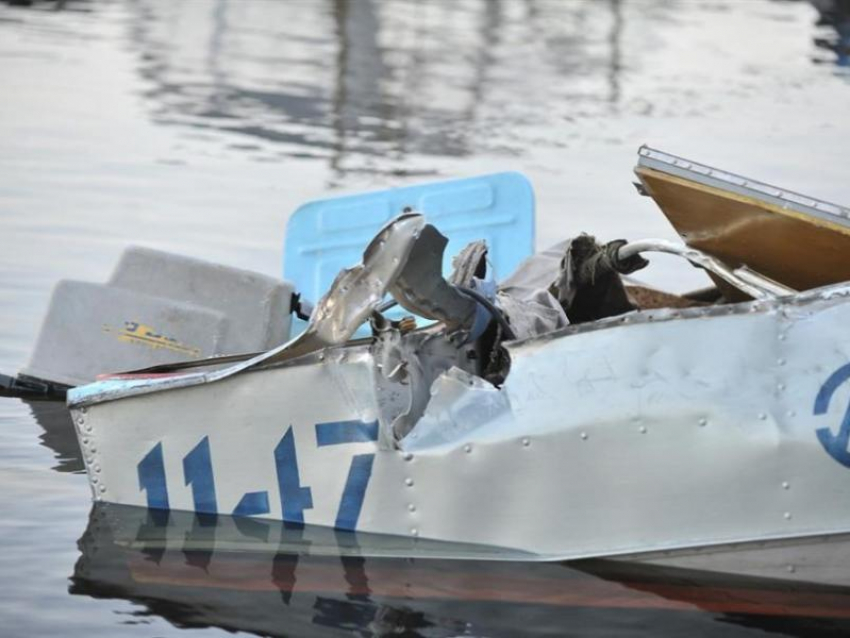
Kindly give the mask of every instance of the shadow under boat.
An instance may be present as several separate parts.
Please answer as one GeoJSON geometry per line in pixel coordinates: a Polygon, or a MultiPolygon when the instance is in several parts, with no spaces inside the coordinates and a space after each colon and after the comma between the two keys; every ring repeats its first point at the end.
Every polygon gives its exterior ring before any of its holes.
{"type": "Polygon", "coordinates": [[[681,635],[685,632],[722,636],[763,635],[765,631],[790,636],[845,635],[850,628],[850,587],[743,576],[608,560],[589,560],[564,563],[529,562],[519,555],[478,548],[288,525],[274,521],[149,510],[135,507],[95,504],[87,529],[79,542],[81,554],[71,578],[70,593],[105,599],[124,599],[143,606],[138,615],[155,614],[180,627],[215,627],[264,635],[323,635],[340,631],[371,635],[451,636],[460,635],[560,635],[565,627],[579,634],[638,635],[652,625],[654,635],[681,635]]]}

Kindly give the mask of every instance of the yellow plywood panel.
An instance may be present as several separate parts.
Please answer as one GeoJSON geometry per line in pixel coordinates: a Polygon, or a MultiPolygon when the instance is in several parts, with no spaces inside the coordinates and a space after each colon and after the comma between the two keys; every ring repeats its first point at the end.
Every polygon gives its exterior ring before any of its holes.
{"type": "Polygon", "coordinates": [[[850,280],[850,229],[760,200],[699,183],[646,167],[637,167],[636,172],[646,189],[688,245],[713,255],[733,266],[744,264],[777,281],[799,290],[850,280]]]}

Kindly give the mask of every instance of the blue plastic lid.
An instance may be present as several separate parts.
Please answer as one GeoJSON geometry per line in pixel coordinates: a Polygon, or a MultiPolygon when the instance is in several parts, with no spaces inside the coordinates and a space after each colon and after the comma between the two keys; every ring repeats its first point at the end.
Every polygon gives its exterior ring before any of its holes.
{"type": "Polygon", "coordinates": [[[444,255],[443,271],[447,276],[451,271],[451,259],[469,242],[482,239],[487,242],[492,275],[497,281],[506,277],[534,250],[534,195],[530,182],[520,173],[507,172],[446,181],[313,201],[300,206],[289,219],[284,250],[284,276],[305,299],[315,302],[326,292],[340,270],[360,263],[364,248],[382,226],[406,209],[421,213],[450,240],[444,255]]]}

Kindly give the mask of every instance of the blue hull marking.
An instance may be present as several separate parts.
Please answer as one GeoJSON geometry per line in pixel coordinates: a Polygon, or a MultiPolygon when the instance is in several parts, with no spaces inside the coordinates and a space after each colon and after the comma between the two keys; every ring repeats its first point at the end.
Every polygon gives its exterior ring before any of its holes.
{"type": "Polygon", "coordinates": [[[233,516],[255,516],[270,513],[269,499],[267,491],[245,493],[233,511],[233,516]]]}
{"type": "MultiPolygon", "coordinates": [[[[293,427],[289,426],[273,451],[283,522],[291,524],[304,525],[304,510],[313,508],[312,489],[301,484],[293,427]]],[[[218,515],[217,497],[209,436],[204,436],[182,460],[184,483],[192,489],[194,511],[201,515],[218,515]]],[[[375,453],[352,455],[350,465],[334,524],[337,530],[356,530],[372,471],[375,453]]],[[[137,465],[139,488],[145,492],[149,509],[170,509],[162,442],[158,442],[137,465]]],[[[378,440],[379,426],[377,421],[368,422],[351,420],[319,423],[315,424],[316,442],[317,447],[374,442],[378,440]]],[[[270,513],[269,491],[264,490],[245,493],[231,513],[235,516],[258,516],[270,513]]]]}
{"type": "MultiPolygon", "coordinates": [[[[848,443],[850,443],[850,405],[848,405],[838,432],[836,435],[827,427],[817,429],[816,434],[825,451],[836,461],[846,467],[850,467],[850,452],[848,452],[848,443]]],[[[827,412],[833,395],[839,386],[850,379],[850,364],[846,364],[835,371],[820,388],[814,404],[813,415],[821,415],[827,412]]]]}
{"type": "Polygon", "coordinates": [[[355,531],[365,497],[366,490],[370,479],[375,454],[361,454],[353,457],[335,522],[335,529],[342,530],[355,531]]]}
{"type": "Polygon", "coordinates": [[[165,474],[162,443],[160,442],[153,447],[137,466],[139,489],[146,492],[147,504],[148,508],[169,510],[168,493],[165,474]]]}
{"type": "MultiPolygon", "coordinates": [[[[361,454],[353,456],[335,521],[335,529],[355,531],[371,475],[375,454],[361,454]]],[[[378,422],[348,421],[319,423],[315,424],[317,447],[333,445],[378,441],[378,422]]]]}
{"type": "Polygon", "coordinates": [[[276,447],[274,451],[283,520],[296,523],[303,524],[304,520],[303,510],[313,508],[312,493],[310,487],[301,487],[294,437],[291,425],[276,447]]]}
{"type": "Polygon", "coordinates": [[[205,436],[183,459],[183,465],[185,485],[191,485],[192,489],[195,512],[209,514],[217,514],[217,503],[215,485],[213,474],[209,441],[209,437],[205,436]]]}
{"type": "Polygon", "coordinates": [[[347,443],[378,441],[378,422],[347,421],[319,423],[315,424],[317,447],[347,443]]]}

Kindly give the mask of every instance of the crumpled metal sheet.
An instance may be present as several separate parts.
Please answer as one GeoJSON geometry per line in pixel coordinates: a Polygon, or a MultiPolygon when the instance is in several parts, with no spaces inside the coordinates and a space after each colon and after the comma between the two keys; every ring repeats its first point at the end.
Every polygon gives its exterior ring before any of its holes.
{"type": "Polygon", "coordinates": [[[427,224],[421,230],[407,257],[405,264],[396,277],[390,283],[388,290],[399,304],[407,310],[423,317],[442,322],[449,333],[461,328],[466,328],[472,323],[476,310],[476,302],[461,293],[442,276],[443,254],[448,241],[434,226],[427,224]]]}
{"type": "Polygon", "coordinates": [[[407,213],[397,217],[385,226],[373,239],[364,251],[362,263],[341,271],[334,281],[329,291],[319,300],[306,330],[283,348],[261,361],[267,364],[330,346],[341,345],[350,339],[359,326],[365,322],[383,300],[387,292],[404,272],[409,260],[418,255],[418,246],[422,245],[422,235],[429,227],[420,214],[407,213]]]}
{"type": "Polygon", "coordinates": [[[453,271],[449,279],[450,283],[456,286],[471,287],[475,278],[485,280],[487,268],[486,259],[488,252],[488,247],[484,240],[470,242],[452,259],[453,271]]]}
{"type": "Polygon", "coordinates": [[[431,386],[430,400],[424,413],[410,433],[401,441],[400,448],[407,452],[433,449],[442,445],[454,446],[458,440],[474,437],[474,431],[480,427],[493,427],[497,419],[509,419],[512,428],[516,425],[511,409],[508,395],[479,377],[453,366],[438,377],[431,386]]]}
{"type": "Polygon", "coordinates": [[[381,435],[379,439],[383,448],[392,449],[417,425],[431,400],[433,384],[441,374],[454,367],[473,373],[477,367],[476,348],[474,344],[458,344],[446,338],[442,330],[438,327],[431,330],[417,332],[402,336],[398,330],[386,330],[379,333],[373,346],[375,395],[378,405],[378,414],[381,435]]]}

